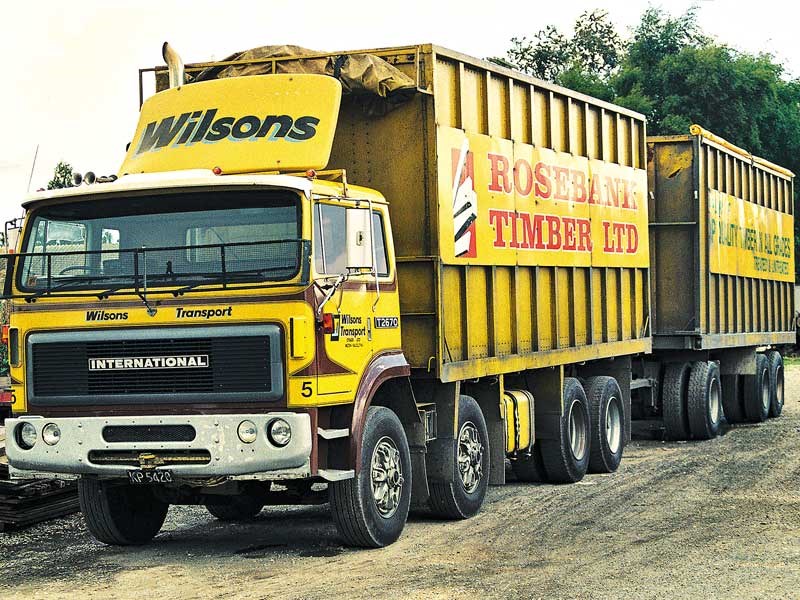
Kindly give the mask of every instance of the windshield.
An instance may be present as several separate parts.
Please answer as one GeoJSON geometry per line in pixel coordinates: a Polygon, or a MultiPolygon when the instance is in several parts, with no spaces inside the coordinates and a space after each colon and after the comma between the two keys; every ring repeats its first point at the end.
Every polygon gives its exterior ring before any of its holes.
{"type": "Polygon", "coordinates": [[[98,201],[83,201],[40,208],[32,215],[22,256],[18,258],[17,283],[21,290],[34,292],[62,290],[181,285],[288,280],[298,275],[302,249],[299,195],[289,191],[245,191],[199,192],[170,195],[117,197],[98,201]]]}

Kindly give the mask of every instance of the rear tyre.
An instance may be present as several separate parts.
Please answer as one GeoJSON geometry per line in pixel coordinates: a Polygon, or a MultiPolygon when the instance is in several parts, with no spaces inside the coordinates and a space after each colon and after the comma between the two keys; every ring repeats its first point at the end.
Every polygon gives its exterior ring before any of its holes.
{"type": "Polygon", "coordinates": [[[564,378],[563,407],[557,439],[546,439],[540,440],[543,464],[550,483],[573,483],[581,480],[587,471],[589,465],[591,432],[589,407],[585,392],[579,381],[574,378],[564,378]]]}
{"type": "Polygon", "coordinates": [[[667,440],[685,440],[689,438],[689,424],[687,414],[687,394],[689,383],[690,367],[689,363],[671,363],[666,366],[664,374],[662,396],[663,418],[667,440]]]}
{"type": "MultiPolygon", "coordinates": [[[[476,514],[480,509],[486,496],[489,477],[489,445],[487,428],[484,417],[476,401],[471,396],[461,395],[459,400],[458,419],[458,431],[453,450],[456,454],[454,464],[455,471],[452,482],[429,481],[429,505],[433,514],[439,517],[450,519],[466,519],[476,514]]],[[[432,461],[445,460],[445,457],[438,457],[434,451],[427,459],[432,461]]]]}
{"type": "Polygon", "coordinates": [[[712,439],[718,435],[723,414],[722,405],[722,393],[719,366],[714,362],[699,361],[692,364],[689,381],[687,402],[689,426],[692,438],[700,440],[712,439]]]}
{"type": "Polygon", "coordinates": [[[624,405],[621,390],[615,378],[606,376],[597,376],[586,379],[585,388],[589,406],[591,422],[591,447],[588,471],[592,473],[610,473],[617,470],[621,462],[626,438],[624,405]]]}
{"type": "Polygon", "coordinates": [[[749,421],[754,422],[763,422],[768,417],[771,403],[771,390],[769,370],[769,363],[765,355],[758,353],[756,356],[756,375],[743,375],[744,385],[744,403],[745,413],[749,421]]]}
{"type": "Polygon", "coordinates": [[[218,519],[224,521],[231,521],[248,520],[254,518],[263,508],[265,503],[263,499],[257,495],[244,493],[240,495],[219,498],[218,502],[206,502],[205,506],[209,513],[218,519]]]}
{"type": "Polygon", "coordinates": [[[537,440],[531,448],[529,455],[520,455],[511,461],[512,469],[518,481],[523,482],[547,482],[548,478],[545,470],[541,452],[541,444],[537,440]]]}
{"type": "Polygon", "coordinates": [[[723,412],[726,419],[730,424],[739,423],[746,421],[743,402],[743,381],[740,375],[724,375],[721,377],[722,387],[722,394],[723,412]]]}
{"type": "Polygon", "coordinates": [[[333,482],[329,485],[329,499],[333,519],[341,536],[347,545],[374,548],[387,546],[397,540],[404,528],[408,515],[411,497],[411,460],[407,439],[401,423],[396,414],[387,408],[374,406],[368,409],[363,431],[359,472],[351,479],[333,482]]]}
{"type": "Polygon", "coordinates": [[[784,379],[783,360],[781,354],[775,350],[769,350],[766,354],[769,367],[771,390],[771,399],[770,403],[769,416],[775,418],[781,415],[784,403],[784,379]]]}
{"type": "Polygon", "coordinates": [[[78,485],[80,507],[89,530],[98,541],[111,545],[140,545],[148,542],[158,533],[164,522],[169,506],[166,502],[157,499],[152,488],[147,486],[137,486],[109,481],[103,481],[91,478],[81,478],[78,485]]]}

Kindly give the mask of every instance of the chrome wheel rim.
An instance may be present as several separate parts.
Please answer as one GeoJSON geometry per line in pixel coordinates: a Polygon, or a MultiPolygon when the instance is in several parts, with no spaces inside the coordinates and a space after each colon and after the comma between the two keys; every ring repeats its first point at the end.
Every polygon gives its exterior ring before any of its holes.
{"type": "Polygon", "coordinates": [[[768,411],[770,406],[770,396],[769,375],[768,370],[764,369],[762,373],[761,397],[762,407],[764,411],[768,411]]]}
{"type": "Polygon", "coordinates": [[[457,458],[459,473],[462,485],[464,489],[467,493],[473,493],[479,486],[483,475],[482,466],[484,449],[477,428],[471,421],[467,421],[461,427],[458,438],[458,445],[457,458]]]}
{"type": "Polygon", "coordinates": [[[588,444],[586,429],[586,414],[577,400],[571,404],[568,415],[570,441],[570,445],[573,456],[577,461],[581,461],[586,455],[588,444]]]}
{"type": "Polygon", "coordinates": [[[619,400],[616,396],[612,396],[609,400],[606,410],[605,430],[606,440],[609,448],[612,454],[616,454],[620,448],[622,435],[622,418],[619,400]]]}
{"type": "Polygon", "coordinates": [[[720,420],[722,411],[721,406],[720,386],[717,379],[713,379],[710,386],[709,403],[709,413],[712,423],[716,424],[720,420]]]}
{"type": "Polygon", "coordinates": [[[371,487],[374,501],[379,514],[384,518],[391,518],[399,508],[404,481],[400,454],[395,443],[391,438],[384,436],[378,442],[373,451],[371,461],[371,487]]]}

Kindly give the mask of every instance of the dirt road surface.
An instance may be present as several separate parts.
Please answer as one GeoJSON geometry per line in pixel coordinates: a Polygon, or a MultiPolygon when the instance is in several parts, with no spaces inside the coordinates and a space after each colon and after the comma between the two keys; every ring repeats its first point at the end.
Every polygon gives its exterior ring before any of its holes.
{"type": "Polygon", "coordinates": [[[265,509],[251,524],[222,524],[199,507],[171,507],[164,529],[150,545],[136,548],[106,547],[90,538],[79,514],[18,532],[0,534],[0,598],[334,598],[730,598],[800,598],[800,368],[787,368],[787,401],[783,417],[757,426],[737,426],[715,441],[682,443],[635,441],[627,449],[620,471],[612,476],[589,475],[580,484],[565,486],[512,484],[491,489],[481,514],[463,522],[440,522],[413,516],[399,542],[382,550],[351,550],[341,545],[326,506],[265,509]]]}

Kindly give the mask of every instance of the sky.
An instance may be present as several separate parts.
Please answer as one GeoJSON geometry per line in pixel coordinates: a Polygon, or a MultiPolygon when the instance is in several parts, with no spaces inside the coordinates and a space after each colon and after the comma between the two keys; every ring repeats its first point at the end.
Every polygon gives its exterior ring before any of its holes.
{"type": "MultiPolygon", "coordinates": [[[[583,10],[606,9],[611,19],[626,36],[650,2],[645,1],[553,1],[534,0],[495,2],[412,0],[401,2],[316,1],[166,0],[155,1],[89,0],[56,1],[30,0],[5,6],[0,45],[3,67],[0,113],[4,121],[0,138],[0,217],[3,221],[22,214],[20,204],[29,190],[45,187],[58,160],[70,163],[77,172],[92,171],[99,175],[116,173],[138,121],[138,68],[162,65],[161,44],[168,40],[187,63],[219,59],[240,50],[264,45],[291,44],[326,51],[372,48],[430,42],[477,57],[504,56],[511,37],[532,36],[546,25],[554,24],[567,33],[583,10]]],[[[678,1],[655,3],[676,16],[696,4],[701,27],[717,41],[748,52],[769,52],[785,64],[793,76],[800,76],[800,47],[796,41],[800,7],[796,3],[762,0],[756,3],[727,0],[678,1]]]]}

